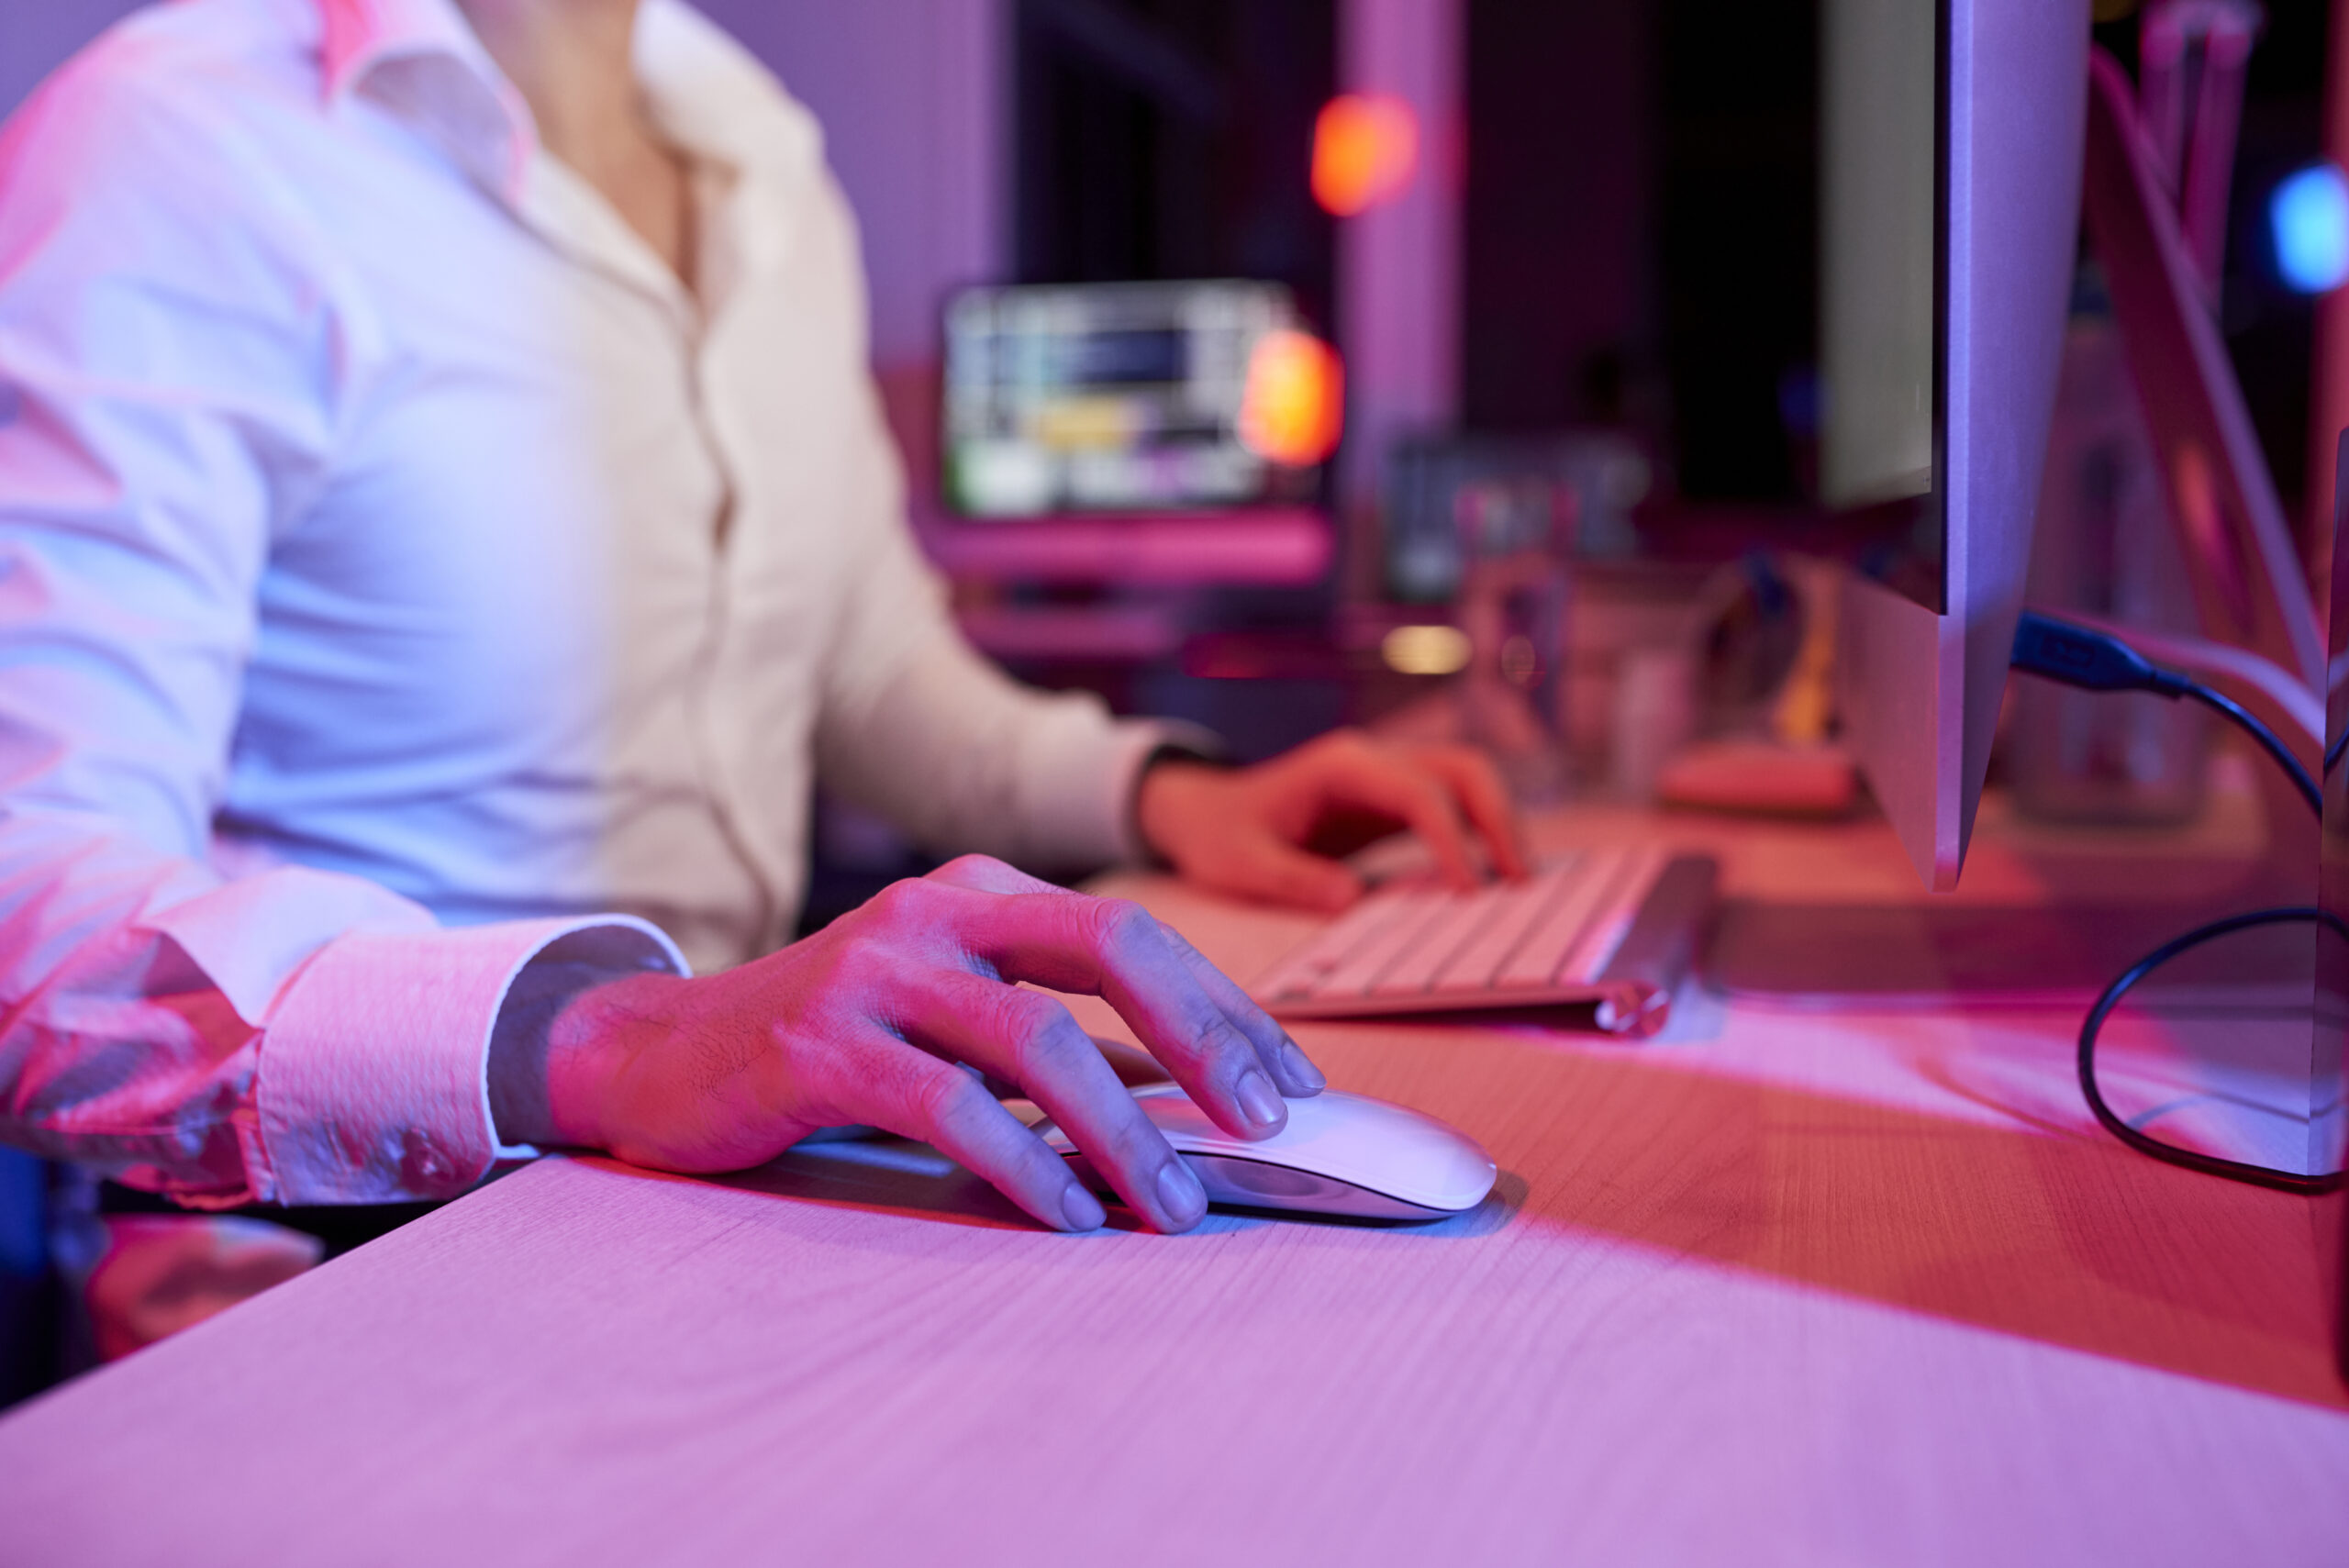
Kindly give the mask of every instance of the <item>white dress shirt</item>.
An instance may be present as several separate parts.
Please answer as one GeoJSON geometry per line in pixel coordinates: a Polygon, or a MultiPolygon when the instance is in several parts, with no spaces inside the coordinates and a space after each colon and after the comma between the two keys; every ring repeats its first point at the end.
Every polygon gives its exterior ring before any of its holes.
{"type": "Polygon", "coordinates": [[[1127,792],[1162,730],[1013,686],[961,642],[901,518],[902,482],[867,372],[860,259],[814,123],[743,50],[675,0],[645,0],[636,64],[654,118],[696,170],[699,275],[690,292],[592,188],[539,149],[528,111],[448,0],[185,0],[137,14],[52,78],[0,137],[0,1129],[9,1140],[200,1203],[380,1201],[462,1191],[495,1157],[484,1062],[510,984],[527,967],[719,967],[780,943],[802,896],[811,774],[935,845],[1069,866],[1130,853],[1127,792]]]}

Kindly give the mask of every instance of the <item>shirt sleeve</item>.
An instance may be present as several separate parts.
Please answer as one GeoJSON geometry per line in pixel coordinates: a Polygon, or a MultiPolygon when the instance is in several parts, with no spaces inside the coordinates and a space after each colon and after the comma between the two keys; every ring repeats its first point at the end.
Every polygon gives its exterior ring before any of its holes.
{"type": "MultiPolygon", "coordinates": [[[[1159,720],[1117,721],[1091,694],[1045,694],[1018,685],[970,650],[941,610],[932,612],[938,623],[928,639],[910,650],[878,693],[847,715],[830,716],[820,733],[818,769],[829,787],[891,819],[926,846],[941,852],[981,851],[1039,871],[1073,872],[1145,858],[1133,819],[1133,795],[1145,762],[1165,749],[1212,756],[1220,749],[1214,736],[1195,727],[1159,720]]],[[[917,576],[900,587],[900,604],[931,596],[930,583],[917,576]]]]}
{"type": "Polygon", "coordinates": [[[540,952],[584,929],[612,967],[685,968],[665,937],[621,916],[441,929],[423,908],[364,880],[288,865],[228,878],[207,862],[270,543],[330,461],[348,399],[351,321],[338,315],[318,284],[327,264],[236,206],[252,161],[226,131],[145,83],[70,67],[0,134],[0,1139],[204,1207],[451,1196],[480,1176],[497,1152],[486,1096],[485,1057],[510,984],[540,952]]]}
{"type": "MultiPolygon", "coordinates": [[[[888,818],[933,851],[984,851],[1039,871],[1074,871],[1144,858],[1130,810],[1139,773],[1151,756],[1165,747],[1215,756],[1221,743],[1205,728],[1166,720],[1119,720],[1092,694],[1044,693],[1015,683],[970,647],[949,615],[942,583],[922,557],[907,524],[903,471],[869,375],[860,364],[844,370],[861,406],[852,485],[847,594],[822,671],[823,696],[816,735],[817,771],[828,788],[888,818]]],[[[826,182],[827,228],[849,255],[833,272],[860,319],[865,307],[847,206],[826,182]]]]}

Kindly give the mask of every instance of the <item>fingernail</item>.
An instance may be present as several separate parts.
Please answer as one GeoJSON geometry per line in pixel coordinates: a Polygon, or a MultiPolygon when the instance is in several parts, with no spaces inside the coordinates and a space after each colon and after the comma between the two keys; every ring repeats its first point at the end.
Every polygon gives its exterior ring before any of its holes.
{"type": "Polygon", "coordinates": [[[1197,1177],[1180,1158],[1176,1156],[1161,1167],[1156,1183],[1160,1203],[1169,1218],[1179,1226],[1188,1227],[1204,1214],[1207,1207],[1206,1195],[1197,1177]]]}
{"type": "Polygon", "coordinates": [[[1294,1081],[1314,1092],[1327,1087],[1327,1078],[1292,1040],[1285,1037],[1282,1042],[1282,1062],[1294,1081]]]}
{"type": "Polygon", "coordinates": [[[1073,1231],[1086,1231],[1100,1228],[1106,1221],[1106,1212],[1098,1201],[1080,1184],[1072,1181],[1064,1190],[1062,1203],[1065,1219],[1073,1231]]]}
{"type": "Polygon", "coordinates": [[[1252,1070],[1242,1075],[1237,1085],[1237,1096],[1245,1114],[1253,1126],[1264,1129],[1275,1128],[1285,1120],[1286,1114],[1280,1095],[1268,1078],[1259,1072],[1252,1070]]]}

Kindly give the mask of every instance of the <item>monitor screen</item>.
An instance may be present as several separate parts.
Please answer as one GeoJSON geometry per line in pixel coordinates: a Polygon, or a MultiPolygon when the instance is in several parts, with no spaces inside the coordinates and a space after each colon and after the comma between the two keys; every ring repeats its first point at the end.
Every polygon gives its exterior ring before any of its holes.
{"type": "MultiPolygon", "coordinates": [[[[1822,14],[1820,491],[1828,506],[1853,510],[1932,496],[1936,483],[1938,213],[1941,196],[1938,96],[1941,7],[1932,0],[1828,0],[1822,14]]],[[[1938,557],[1937,527],[1921,529],[1917,547],[1938,557]]]]}
{"type": "Polygon", "coordinates": [[[1335,371],[1317,341],[1298,331],[1289,291],[1276,284],[1247,281],[981,287],[958,294],[946,309],[942,479],[949,506],[969,518],[1007,518],[1074,512],[1221,507],[1310,498],[1335,419],[1335,371]]]}

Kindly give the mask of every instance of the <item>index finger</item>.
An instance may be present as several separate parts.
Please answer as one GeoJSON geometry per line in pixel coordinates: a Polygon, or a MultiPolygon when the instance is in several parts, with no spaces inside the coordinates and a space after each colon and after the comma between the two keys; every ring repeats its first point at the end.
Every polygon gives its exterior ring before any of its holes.
{"type": "Polygon", "coordinates": [[[1418,754],[1420,762],[1448,784],[1502,874],[1515,879],[1528,873],[1516,809],[1489,758],[1482,751],[1454,746],[1434,746],[1418,754]]]}
{"type": "MultiPolygon", "coordinates": [[[[1269,1017],[1241,987],[1170,926],[1158,921],[1160,933],[1183,966],[1235,1029],[1246,1039],[1285,1097],[1308,1097],[1328,1086],[1326,1078],[1282,1027],[1269,1017]]],[[[986,856],[966,854],[930,873],[930,880],[979,891],[1010,895],[1046,894],[1067,897],[1081,896],[986,856]]]]}
{"type": "Polygon", "coordinates": [[[1404,823],[1423,841],[1447,881],[1461,888],[1472,887],[1477,881],[1459,806],[1451,790],[1431,773],[1383,751],[1363,749],[1328,756],[1319,784],[1323,799],[1330,804],[1362,807],[1404,823]]]}
{"type": "MultiPolygon", "coordinates": [[[[970,901],[952,916],[952,933],[968,956],[987,965],[1000,978],[1104,997],[1133,1029],[1141,1040],[1210,1118],[1233,1136],[1254,1140],[1270,1136],[1286,1124],[1286,1103],[1264,1055],[1201,983],[1164,929],[1136,904],[1085,895],[1004,896],[960,891],[947,896],[970,901]]],[[[1234,986],[1230,1001],[1247,1015],[1262,1015],[1234,986]]],[[[1270,1043],[1285,1037],[1264,1018],[1260,1027],[1270,1043]]]]}

